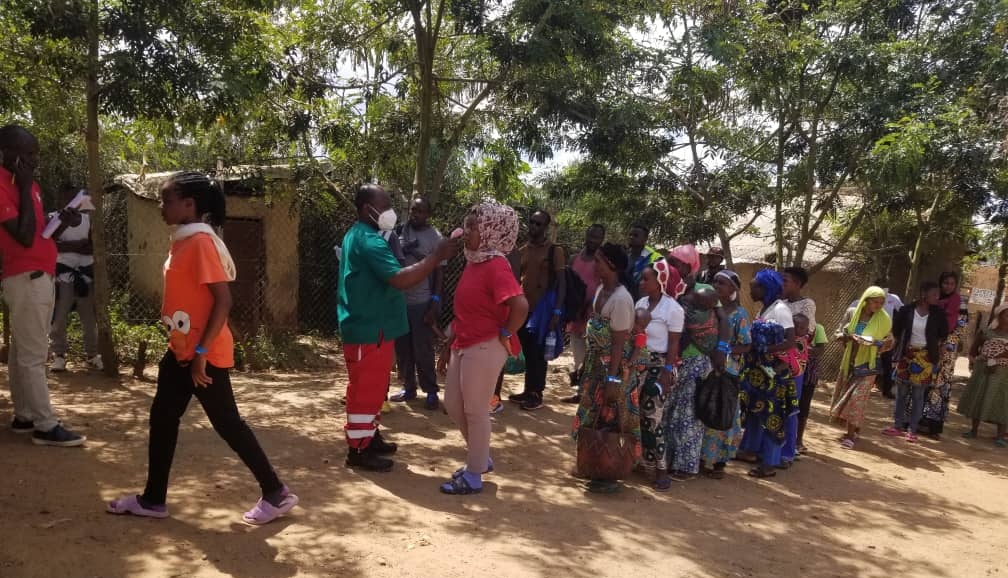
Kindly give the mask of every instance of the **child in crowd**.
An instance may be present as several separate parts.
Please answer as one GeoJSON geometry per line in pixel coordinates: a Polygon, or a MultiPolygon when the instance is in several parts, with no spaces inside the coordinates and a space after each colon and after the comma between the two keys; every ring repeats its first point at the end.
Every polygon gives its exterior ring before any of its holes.
{"type": "Polygon", "coordinates": [[[107,512],[157,518],[167,518],[166,498],[170,471],[176,447],[180,422],[193,395],[199,400],[214,428],[249,468],[260,485],[263,497],[242,517],[245,522],[254,525],[265,524],[290,511],[299,499],[281,482],[252,431],[238,412],[228,370],[233,366],[234,343],[227,321],[232,302],[229,284],[237,276],[234,263],[226,247],[214,229],[223,226],[225,215],[225,199],[221,188],[202,173],[186,172],[173,175],[161,187],[161,212],[166,224],[176,226],[164,271],[163,319],[169,330],[168,350],[159,364],[157,388],[150,412],[149,461],[147,484],[143,494],[120,497],[107,504],[107,512]]]}
{"type": "Polygon", "coordinates": [[[624,383],[630,383],[630,375],[632,371],[635,372],[643,371],[649,362],[649,354],[646,349],[647,340],[646,329],[651,321],[651,316],[649,311],[645,308],[637,308],[635,311],[635,321],[631,336],[632,338],[627,344],[628,353],[626,358],[628,362],[624,364],[622,379],[624,383]]]}

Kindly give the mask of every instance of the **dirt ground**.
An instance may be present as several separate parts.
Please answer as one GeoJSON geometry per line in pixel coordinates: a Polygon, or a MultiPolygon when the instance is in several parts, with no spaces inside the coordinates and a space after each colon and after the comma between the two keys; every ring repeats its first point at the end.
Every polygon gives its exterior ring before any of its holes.
{"type": "MultiPolygon", "coordinates": [[[[965,421],[951,416],[945,439],[913,445],[881,436],[890,404],[875,396],[864,438],[853,452],[838,447],[838,431],[823,419],[830,386],[820,387],[806,441],[811,452],[790,470],[767,482],[747,477],[743,464],[732,464],[724,481],[701,479],[675,485],[669,494],[656,494],[640,479],[615,496],[587,494],[571,476],[574,448],[568,434],[574,408],[556,400],[569,392],[557,367],[544,410],[528,413],[511,405],[495,419],[494,450],[496,469],[479,496],[442,496],[436,489],[464,459],[461,438],[444,413],[399,405],[383,419],[390,437],[401,444],[394,471],[386,474],[358,474],[343,468],[343,374],[235,374],[238,402],[282,477],[300,497],[302,505],[281,521],[257,529],[241,524],[240,514],[258,498],[256,482],[214,432],[195,402],[183,422],[169,496],[170,520],[150,520],[104,514],[104,501],[142,488],[146,466],[146,420],[154,383],[124,378],[119,382],[76,371],[52,377],[53,398],[67,425],[89,435],[85,450],[39,447],[5,429],[0,434],[0,578],[168,576],[324,577],[583,577],[614,576],[639,578],[763,576],[956,577],[1008,576],[1008,450],[997,450],[985,425],[982,440],[962,440],[965,421]]],[[[9,395],[1,393],[0,416],[10,419],[9,395]]]]}

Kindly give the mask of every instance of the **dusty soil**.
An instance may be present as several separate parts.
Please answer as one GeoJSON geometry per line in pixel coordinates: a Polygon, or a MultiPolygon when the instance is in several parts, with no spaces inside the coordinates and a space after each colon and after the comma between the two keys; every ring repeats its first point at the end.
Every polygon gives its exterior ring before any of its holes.
{"type": "MultiPolygon", "coordinates": [[[[838,431],[823,419],[829,386],[819,388],[807,442],[811,453],[771,482],[749,479],[742,464],[731,464],[723,481],[701,479],[675,485],[669,494],[655,494],[643,480],[634,480],[617,496],[588,495],[571,476],[574,449],[568,435],[573,409],[556,401],[569,393],[557,372],[544,409],[529,414],[511,406],[495,420],[494,445],[497,472],[488,478],[483,495],[464,497],[442,496],[436,488],[464,459],[461,438],[445,414],[401,405],[383,419],[391,438],[402,445],[395,470],[387,474],[357,474],[343,468],[342,407],[345,374],[235,374],[239,404],[285,481],[300,495],[302,505],[282,521],[257,529],[241,524],[240,514],[258,498],[255,481],[216,435],[195,402],[184,420],[169,497],[172,518],[162,521],[110,516],[103,512],[104,501],[142,488],[146,466],[146,418],[154,387],[150,381],[110,380],[74,371],[52,378],[53,398],[68,425],[90,436],[85,450],[38,447],[5,429],[0,434],[0,577],[250,576],[429,577],[493,576],[516,577],[718,577],[745,576],[974,577],[1008,575],[1008,451],[993,447],[990,428],[981,440],[963,440],[964,420],[953,415],[945,439],[912,445],[880,436],[891,405],[875,396],[865,437],[854,452],[838,447],[838,431]]],[[[10,397],[1,393],[0,416],[10,419],[10,397]]]]}

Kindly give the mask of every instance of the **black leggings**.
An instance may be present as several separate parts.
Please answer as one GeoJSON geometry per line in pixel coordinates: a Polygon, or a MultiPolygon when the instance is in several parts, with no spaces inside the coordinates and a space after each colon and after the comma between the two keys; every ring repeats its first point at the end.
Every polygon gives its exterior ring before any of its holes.
{"type": "Polygon", "coordinates": [[[196,387],[191,376],[190,367],[180,365],[172,352],[168,351],[159,364],[157,388],[150,412],[149,467],[147,484],[142,497],[146,502],[156,505],[165,505],[169,477],[176,446],[180,421],[193,395],[199,400],[216,432],[224,439],[254,475],[260,486],[264,496],[282,489],[282,485],[251,429],[240,416],[235,401],[228,370],[207,364],[206,373],[214,382],[205,387],[196,387]]]}
{"type": "Polygon", "coordinates": [[[818,360],[809,360],[805,373],[805,377],[799,402],[798,426],[796,440],[796,447],[803,446],[803,438],[809,416],[814,395],[819,380],[818,373],[818,360]]]}

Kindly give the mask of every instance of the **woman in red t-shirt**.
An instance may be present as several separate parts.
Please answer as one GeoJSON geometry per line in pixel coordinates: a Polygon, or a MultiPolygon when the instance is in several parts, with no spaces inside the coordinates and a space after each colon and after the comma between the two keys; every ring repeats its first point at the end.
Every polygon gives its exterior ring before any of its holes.
{"type": "Polygon", "coordinates": [[[515,335],[528,315],[528,303],[506,257],[515,245],[518,229],[517,216],[512,208],[492,201],[486,201],[473,207],[464,221],[464,250],[467,263],[454,294],[454,319],[439,361],[439,369],[447,374],[444,401],[447,412],[458,425],[468,447],[466,465],[454,473],[451,479],[439,487],[443,493],[457,495],[479,493],[482,488],[482,474],[493,470],[490,454],[491,421],[487,409],[499,374],[508,355],[517,355],[519,347],[515,335]]]}
{"type": "Polygon", "coordinates": [[[245,522],[255,525],[265,524],[290,511],[299,499],[281,482],[252,431],[238,412],[228,370],[233,366],[233,338],[226,322],[232,301],[229,285],[236,273],[232,258],[213,228],[222,226],[225,218],[225,200],[222,190],[203,173],[188,172],[174,174],[160,188],[162,217],[168,225],[176,226],[164,271],[163,319],[169,331],[168,350],[159,364],[157,388],[150,412],[149,463],[147,483],[143,494],[123,496],[107,504],[107,512],[158,518],[168,517],[166,499],[169,475],[176,447],[180,420],[193,396],[199,400],[214,428],[248,467],[260,485],[263,497],[243,517],[245,522]]]}

